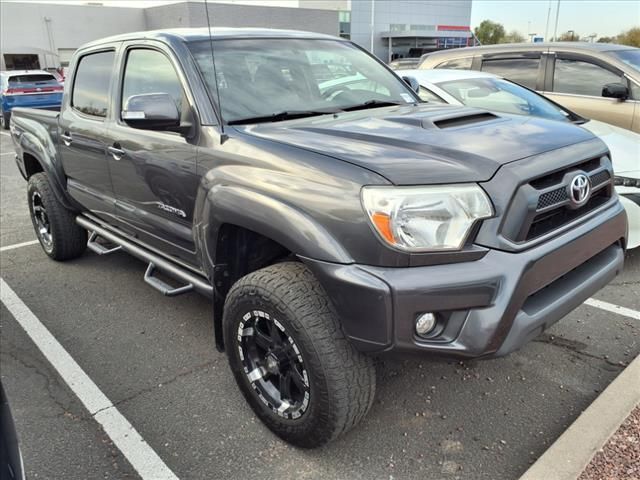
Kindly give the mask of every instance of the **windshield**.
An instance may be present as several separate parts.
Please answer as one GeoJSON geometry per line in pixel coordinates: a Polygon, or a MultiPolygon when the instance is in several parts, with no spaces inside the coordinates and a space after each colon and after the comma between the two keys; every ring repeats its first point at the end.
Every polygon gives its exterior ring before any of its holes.
{"type": "Polygon", "coordinates": [[[556,105],[538,94],[511,82],[498,78],[475,78],[469,79],[449,81],[436,84],[465,105],[490,110],[506,113],[529,115],[562,121],[570,121],[575,120],[572,114],[556,105]]]}
{"type": "MultiPolygon", "coordinates": [[[[262,39],[214,40],[215,69],[223,118],[225,122],[240,123],[283,120],[288,118],[287,113],[303,116],[338,111],[351,108],[370,108],[392,104],[416,103],[416,99],[404,82],[367,54],[350,43],[336,40],[288,39],[262,39]]],[[[212,98],[217,100],[210,41],[193,42],[189,47],[205,79],[212,98]]]]}
{"type": "Polygon", "coordinates": [[[617,50],[608,52],[608,53],[636,70],[640,72],[640,49],[630,49],[628,50],[617,50]]]}

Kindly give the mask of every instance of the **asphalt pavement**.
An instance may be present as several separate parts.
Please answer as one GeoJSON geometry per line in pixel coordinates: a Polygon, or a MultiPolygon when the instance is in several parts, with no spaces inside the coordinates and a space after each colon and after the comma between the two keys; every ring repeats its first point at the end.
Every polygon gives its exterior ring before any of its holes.
{"type": "MultiPolygon", "coordinates": [[[[414,479],[517,479],[640,351],[640,320],[584,304],[540,337],[504,359],[466,362],[431,357],[380,362],[377,399],[369,415],[355,430],[324,448],[306,452],[289,446],[273,435],[255,418],[236,387],[224,355],[214,350],[211,302],[193,293],[171,299],[162,296],[142,282],[145,265],[122,252],[102,258],[88,251],[82,258],[62,264],[49,260],[36,243],[0,252],[0,275],[176,476],[185,479],[414,479]]],[[[29,479],[139,478],[137,472],[4,306],[0,308],[0,374],[13,411],[29,479]]],[[[9,136],[0,134],[0,246],[5,247],[35,240],[26,205],[26,185],[15,166],[9,136]]],[[[624,272],[594,298],[640,312],[640,251],[628,253],[624,272]]]]}

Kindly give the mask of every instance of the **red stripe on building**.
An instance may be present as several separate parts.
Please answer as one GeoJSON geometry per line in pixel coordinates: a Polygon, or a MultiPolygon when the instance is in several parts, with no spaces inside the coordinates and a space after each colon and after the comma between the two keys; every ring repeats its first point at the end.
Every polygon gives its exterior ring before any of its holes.
{"type": "Polygon", "coordinates": [[[463,26],[443,25],[438,25],[437,28],[438,31],[470,31],[470,27],[468,26],[463,26]]]}

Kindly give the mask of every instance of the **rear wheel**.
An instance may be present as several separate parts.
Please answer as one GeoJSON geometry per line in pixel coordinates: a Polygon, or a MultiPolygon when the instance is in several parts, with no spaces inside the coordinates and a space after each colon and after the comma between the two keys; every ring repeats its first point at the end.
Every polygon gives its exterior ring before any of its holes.
{"type": "Polygon", "coordinates": [[[301,263],[287,262],[270,266],[245,276],[233,286],[226,299],[224,314],[224,340],[231,368],[239,387],[255,413],[272,431],[285,440],[299,447],[310,448],[321,446],[356,425],[369,410],[375,396],[375,369],[373,359],[358,352],[345,337],[326,294],[311,272],[301,263]]]}
{"type": "Polygon", "coordinates": [[[87,235],[86,231],[76,224],[74,214],[63,206],[54,195],[46,173],[37,173],[29,178],[28,187],[28,200],[31,219],[38,239],[45,253],[54,260],[66,260],[75,258],[81,255],[86,250],[87,235]]]}

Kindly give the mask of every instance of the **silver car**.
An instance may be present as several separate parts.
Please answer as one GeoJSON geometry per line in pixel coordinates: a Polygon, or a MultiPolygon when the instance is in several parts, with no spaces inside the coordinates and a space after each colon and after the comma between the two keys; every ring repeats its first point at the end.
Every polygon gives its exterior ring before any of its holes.
{"type": "Polygon", "coordinates": [[[530,43],[508,44],[452,49],[423,55],[418,69],[432,69],[436,68],[478,70],[495,74],[535,90],[562,105],[588,118],[595,119],[640,133],[640,49],[627,46],[602,43],[564,42],[549,43],[530,43]]]}

